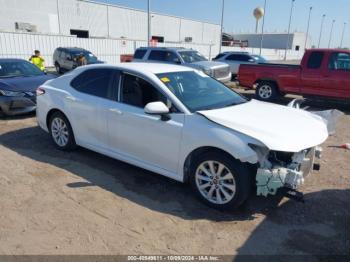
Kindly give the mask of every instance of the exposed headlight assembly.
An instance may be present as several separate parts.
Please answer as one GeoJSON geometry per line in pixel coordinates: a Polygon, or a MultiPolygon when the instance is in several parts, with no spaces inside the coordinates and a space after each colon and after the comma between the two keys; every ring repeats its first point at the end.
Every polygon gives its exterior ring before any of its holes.
{"type": "Polygon", "coordinates": [[[23,97],[25,94],[22,92],[16,92],[5,90],[0,90],[0,94],[4,96],[13,97],[23,97]]]}
{"type": "Polygon", "coordinates": [[[210,69],[203,69],[203,72],[208,75],[211,76],[212,74],[212,70],[210,69]]]}

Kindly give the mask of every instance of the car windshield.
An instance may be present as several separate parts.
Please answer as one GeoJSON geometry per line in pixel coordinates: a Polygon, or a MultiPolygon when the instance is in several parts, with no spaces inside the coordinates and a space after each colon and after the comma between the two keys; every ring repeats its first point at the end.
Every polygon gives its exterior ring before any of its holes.
{"type": "Polygon", "coordinates": [[[247,102],[247,99],[240,95],[216,80],[199,71],[186,71],[184,72],[177,72],[157,74],[157,76],[169,89],[192,113],[200,110],[210,110],[241,104],[247,102]]]}
{"type": "Polygon", "coordinates": [[[264,57],[257,55],[252,55],[253,58],[259,63],[268,63],[268,62],[264,57]]]}
{"type": "Polygon", "coordinates": [[[97,57],[90,52],[84,51],[80,52],[75,52],[74,51],[73,56],[75,59],[79,57],[79,55],[83,54],[85,58],[87,61],[87,62],[91,63],[96,62],[98,61],[97,57]]]}
{"type": "Polygon", "coordinates": [[[185,62],[186,63],[191,63],[203,61],[207,61],[207,59],[202,55],[199,52],[195,51],[180,51],[179,53],[182,58],[185,62]]]}
{"type": "Polygon", "coordinates": [[[34,76],[43,75],[44,73],[37,67],[29,62],[25,61],[0,61],[0,78],[22,77],[34,76]]]}

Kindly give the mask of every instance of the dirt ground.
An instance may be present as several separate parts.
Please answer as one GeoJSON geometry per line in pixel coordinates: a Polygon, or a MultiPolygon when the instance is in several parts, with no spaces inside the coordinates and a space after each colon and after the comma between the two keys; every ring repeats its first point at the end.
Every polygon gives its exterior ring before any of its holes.
{"type": "MultiPolygon", "coordinates": [[[[55,149],[46,133],[37,126],[35,115],[7,118],[0,121],[0,254],[201,254],[311,254],[315,255],[342,254],[350,254],[350,151],[334,147],[346,142],[350,142],[350,107],[338,106],[347,113],[339,122],[336,135],[332,137],[323,145],[324,151],[320,172],[316,172],[307,178],[305,184],[301,189],[305,194],[306,203],[300,203],[279,197],[261,198],[252,196],[239,211],[225,213],[210,209],[200,203],[192,194],[189,188],[185,185],[121,162],[81,148],[74,152],[64,153],[55,149]]],[[[339,107],[332,104],[327,107],[339,107]]]]}

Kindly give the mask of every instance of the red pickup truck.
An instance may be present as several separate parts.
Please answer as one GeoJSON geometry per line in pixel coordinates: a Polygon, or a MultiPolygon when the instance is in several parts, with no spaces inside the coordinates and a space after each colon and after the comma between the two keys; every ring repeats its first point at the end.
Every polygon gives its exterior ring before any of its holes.
{"type": "Polygon", "coordinates": [[[311,49],[306,51],[300,65],[272,64],[242,64],[239,69],[238,80],[242,87],[256,89],[256,95],[258,99],[266,101],[272,101],[280,96],[289,93],[302,95],[306,97],[325,97],[350,101],[350,50],[332,49],[311,49]]]}

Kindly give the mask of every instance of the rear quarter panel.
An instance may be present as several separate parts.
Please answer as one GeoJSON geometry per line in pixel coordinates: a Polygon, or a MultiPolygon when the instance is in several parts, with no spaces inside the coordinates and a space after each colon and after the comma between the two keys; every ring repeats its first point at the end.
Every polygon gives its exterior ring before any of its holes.
{"type": "Polygon", "coordinates": [[[68,74],[55,79],[45,82],[41,87],[45,89],[45,94],[41,95],[37,97],[37,107],[36,111],[37,121],[40,127],[46,131],[49,131],[46,123],[48,113],[53,109],[57,109],[63,112],[71,123],[68,109],[67,111],[64,97],[70,93],[66,90],[72,78],[73,77],[68,74]]]}

